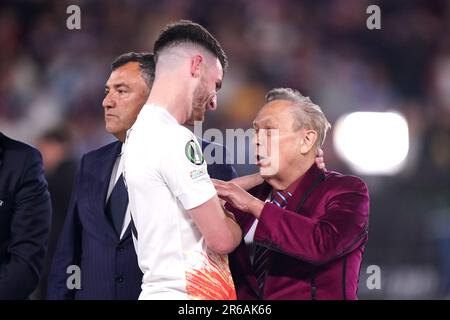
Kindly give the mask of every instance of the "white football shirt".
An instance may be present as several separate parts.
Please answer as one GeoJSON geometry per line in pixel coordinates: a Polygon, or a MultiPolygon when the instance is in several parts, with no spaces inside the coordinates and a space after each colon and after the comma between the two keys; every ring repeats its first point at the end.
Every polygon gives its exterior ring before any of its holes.
{"type": "Polygon", "coordinates": [[[236,295],[226,255],[219,255],[208,249],[204,238],[187,211],[204,203],[217,194],[207,172],[207,167],[197,140],[193,133],[179,124],[173,116],[164,108],[153,105],[144,105],[135,123],[127,134],[124,155],[124,175],[128,189],[130,211],[137,235],[134,240],[139,266],[144,274],[141,293],[139,299],[235,299],[236,295]]]}

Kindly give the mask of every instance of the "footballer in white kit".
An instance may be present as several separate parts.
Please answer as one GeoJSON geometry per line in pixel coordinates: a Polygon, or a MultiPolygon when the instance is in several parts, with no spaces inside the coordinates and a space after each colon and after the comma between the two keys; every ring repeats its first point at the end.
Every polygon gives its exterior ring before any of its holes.
{"type": "Polygon", "coordinates": [[[220,255],[208,249],[203,236],[187,211],[204,203],[217,194],[207,172],[207,167],[197,140],[193,133],[179,124],[173,116],[164,108],[154,105],[144,105],[135,123],[128,132],[125,144],[124,160],[125,164],[124,173],[129,195],[129,203],[134,226],[134,241],[140,268],[144,274],[140,299],[236,299],[235,289],[229,268],[227,255],[220,255]]]}

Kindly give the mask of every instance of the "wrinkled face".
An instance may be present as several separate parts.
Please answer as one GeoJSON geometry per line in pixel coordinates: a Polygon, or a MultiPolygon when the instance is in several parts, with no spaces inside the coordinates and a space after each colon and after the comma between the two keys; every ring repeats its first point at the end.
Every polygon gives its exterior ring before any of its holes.
{"type": "Polygon", "coordinates": [[[138,62],[130,62],[112,71],[112,72],[105,86],[105,97],[102,104],[104,109],[105,117],[106,131],[116,136],[119,140],[124,141],[126,132],[134,123],[140,110],[147,100],[150,89],[142,77],[140,68],[138,62]]]}
{"type": "Polygon", "coordinates": [[[203,121],[205,112],[207,110],[215,110],[217,107],[217,92],[221,87],[223,76],[223,70],[219,60],[217,58],[208,64],[205,63],[199,83],[193,94],[192,112],[187,123],[192,124],[196,121],[203,121]]]}
{"type": "Polygon", "coordinates": [[[292,167],[298,165],[300,160],[302,135],[304,134],[305,129],[293,130],[293,119],[289,110],[291,102],[284,100],[275,100],[264,105],[254,120],[253,125],[256,132],[254,140],[256,153],[257,165],[260,169],[260,172],[263,177],[271,177],[288,173],[292,167]]]}

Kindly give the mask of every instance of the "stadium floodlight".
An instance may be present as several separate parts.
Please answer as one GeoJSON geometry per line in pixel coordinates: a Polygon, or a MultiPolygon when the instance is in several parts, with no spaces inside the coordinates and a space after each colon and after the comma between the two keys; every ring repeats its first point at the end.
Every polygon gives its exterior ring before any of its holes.
{"type": "Polygon", "coordinates": [[[360,174],[373,175],[393,175],[398,173],[404,167],[409,148],[409,140],[408,125],[406,119],[398,113],[392,112],[356,112],[341,117],[336,123],[333,136],[333,143],[338,155],[356,172],[360,174]]]}

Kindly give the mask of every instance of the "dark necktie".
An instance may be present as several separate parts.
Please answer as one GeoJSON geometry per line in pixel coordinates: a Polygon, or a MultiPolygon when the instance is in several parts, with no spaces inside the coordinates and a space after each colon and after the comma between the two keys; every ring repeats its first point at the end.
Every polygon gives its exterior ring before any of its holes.
{"type": "Polygon", "coordinates": [[[114,187],[110,195],[106,205],[106,214],[111,223],[119,236],[120,236],[125,215],[128,203],[128,195],[122,173],[116,182],[114,187]]]}
{"type": "MultiPolygon", "coordinates": [[[[260,290],[263,289],[268,270],[268,264],[270,249],[259,245],[256,245],[254,258],[253,263],[255,274],[260,290]]],[[[274,189],[274,193],[272,197],[272,202],[281,208],[285,208],[288,200],[292,195],[290,192],[284,191],[276,191],[276,193],[274,189]]]]}

